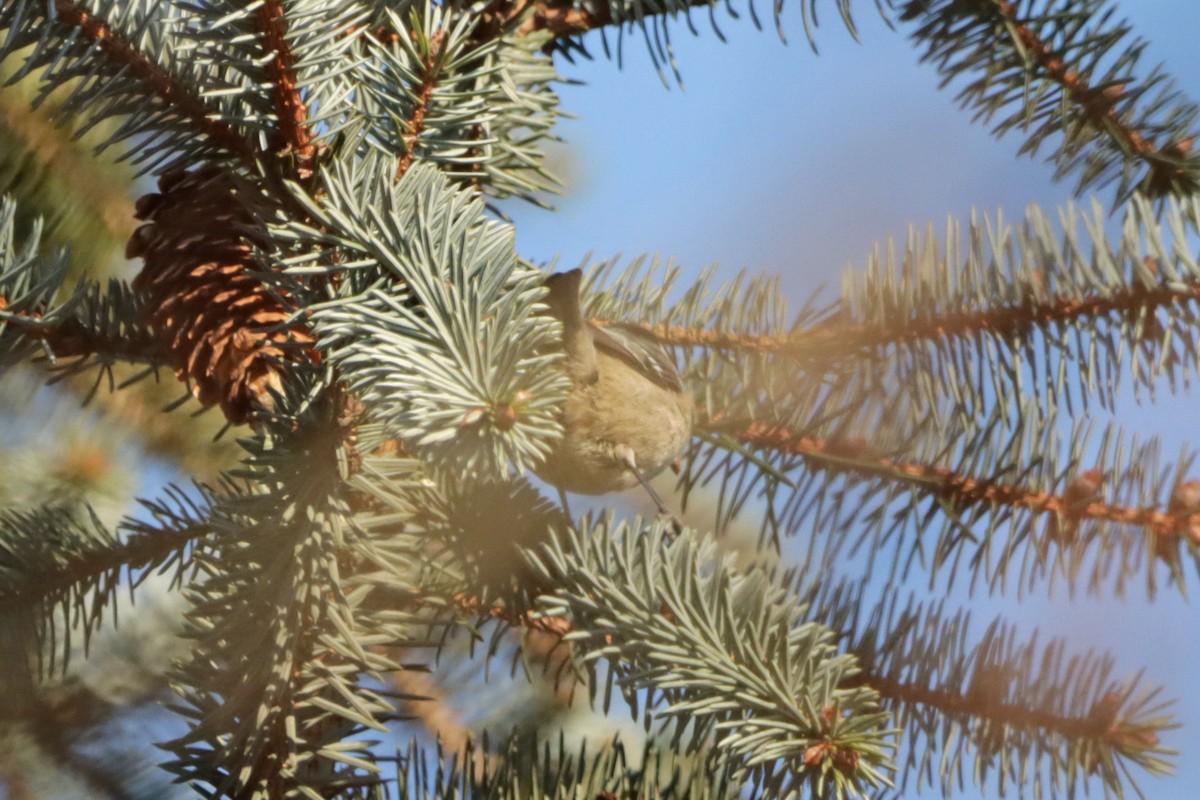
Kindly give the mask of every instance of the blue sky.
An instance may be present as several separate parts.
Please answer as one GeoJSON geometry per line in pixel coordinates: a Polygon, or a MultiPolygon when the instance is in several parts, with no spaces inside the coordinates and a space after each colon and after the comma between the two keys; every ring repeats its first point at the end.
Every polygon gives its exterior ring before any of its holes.
{"type": "MultiPolygon", "coordinates": [[[[636,34],[625,41],[623,69],[603,57],[598,39],[592,39],[597,61],[559,65],[564,76],[587,84],[562,87],[564,109],[578,116],[559,128],[567,144],[561,159],[570,189],[553,214],[519,205],[506,207],[516,224],[521,253],[539,261],[559,255],[564,266],[574,266],[589,252],[598,257],[658,253],[694,270],[718,261],[729,276],[739,268],[780,272],[794,307],[822,283],[835,294],[843,269],[862,266],[875,243],[903,235],[910,224],[943,228],[948,215],[964,220],[972,209],[1016,219],[1031,202],[1048,210],[1070,199],[1073,184],[1054,184],[1050,165],[1018,156],[1020,137],[994,138],[957,107],[930,65],[922,65],[904,36],[886,29],[868,1],[854,4],[862,42],[856,44],[840,24],[833,3],[818,4],[824,25],[817,31],[818,55],[805,42],[797,1],[782,15],[790,43],[720,14],[724,44],[707,27],[707,14],[696,14],[700,37],[689,36],[683,23],[674,27],[674,44],[687,89],[662,86],[636,34]]],[[[1146,667],[1146,679],[1165,686],[1185,727],[1168,735],[1167,744],[1182,751],[1175,779],[1141,781],[1147,796],[1160,800],[1200,796],[1200,693],[1193,686],[1194,665],[1200,662],[1200,617],[1175,590],[1167,590],[1151,603],[1135,592],[1125,601],[960,598],[975,609],[980,627],[998,610],[1030,631],[1068,635],[1075,648],[1102,647],[1116,655],[1118,675],[1146,667]]],[[[1119,4],[1119,10],[1150,43],[1142,68],[1163,61],[1193,99],[1200,99],[1200,60],[1194,45],[1200,26],[1200,5],[1187,0],[1144,0],[1119,4]]],[[[1200,443],[1192,397],[1183,396],[1140,407],[1130,399],[1117,410],[1129,429],[1163,435],[1166,454],[1178,452],[1180,439],[1200,443]]],[[[1193,594],[1200,587],[1193,574],[1188,584],[1193,594]]]]}

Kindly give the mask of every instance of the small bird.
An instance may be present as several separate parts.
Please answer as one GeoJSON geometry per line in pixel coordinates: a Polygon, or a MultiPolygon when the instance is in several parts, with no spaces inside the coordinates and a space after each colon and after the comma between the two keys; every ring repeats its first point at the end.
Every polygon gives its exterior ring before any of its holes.
{"type": "Polygon", "coordinates": [[[584,318],[580,303],[581,269],[550,275],[545,283],[549,291],[544,301],[563,328],[564,369],[573,382],[562,411],[564,434],[535,473],[561,491],[595,495],[625,489],[640,483],[652,497],[661,514],[675,520],[648,480],[673,463],[690,438],[694,415],[694,403],[670,357],[659,344],[630,326],[613,324],[601,327],[584,318]]]}

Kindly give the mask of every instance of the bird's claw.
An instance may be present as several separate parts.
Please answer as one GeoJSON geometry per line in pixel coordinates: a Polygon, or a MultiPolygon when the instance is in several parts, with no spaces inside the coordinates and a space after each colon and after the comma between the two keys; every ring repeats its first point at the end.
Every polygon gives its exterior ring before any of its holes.
{"type": "Polygon", "coordinates": [[[667,538],[669,543],[682,534],[684,527],[679,518],[672,513],[665,511],[658,513],[656,519],[667,527],[669,531],[667,538]]]}

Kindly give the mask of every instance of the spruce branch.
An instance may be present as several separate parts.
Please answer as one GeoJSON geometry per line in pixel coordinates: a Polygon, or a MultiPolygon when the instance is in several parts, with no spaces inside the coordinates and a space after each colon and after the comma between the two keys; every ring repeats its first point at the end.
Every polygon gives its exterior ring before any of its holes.
{"type": "Polygon", "coordinates": [[[1112,656],[1090,652],[1070,656],[1062,638],[1040,643],[1036,632],[1026,639],[1018,637],[1013,626],[996,618],[980,636],[973,635],[967,610],[948,611],[945,599],[927,603],[888,589],[880,601],[867,599],[867,582],[814,581],[806,575],[813,614],[839,630],[845,647],[858,657],[862,671],[851,679],[875,688],[905,734],[901,788],[928,786],[947,795],[962,783],[965,774],[997,786],[1001,795],[1034,796],[1080,791],[1095,775],[1103,776],[1105,796],[1120,797],[1127,787],[1142,796],[1132,766],[1156,776],[1172,770],[1165,757],[1174,754],[1161,745],[1158,734],[1178,726],[1154,687],[1143,685],[1140,674],[1121,679],[1114,677],[1112,656]]]}
{"type": "Polygon", "coordinates": [[[1056,165],[1056,178],[1079,171],[1078,190],[1117,181],[1117,197],[1124,200],[1136,190],[1152,198],[1191,195],[1200,185],[1200,160],[1191,151],[1196,138],[1198,108],[1184,99],[1158,68],[1135,84],[1132,79],[1146,42],[1128,38],[1130,26],[1113,20],[1113,9],[1108,0],[1059,0],[1042,4],[1002,0],[912,0],[901,7],[900,19],[917,23],[912,37],[927,48],[922,59],[935,63],[946,85],[962,75],[971,79],[958,96],[963,106],[976,109],[976,119],[987,121],[1007,107],[1016,107],[993,127],[998,135],[1017,128],[1027,132],[1022,152],[1034,154],[1049,137],[1061,138],[1051,159],[1056,165]],[[1108,54],[1119,45],[1122,49],[1115,57],[1108,54]]]}
{"type": "Polygon", "coordinates": [[[289,20],[282,0],[265,0],[257,9],[255,16],[263,48],[268,58],[267,69],[272,79],[271,93],[279,128],[270,144],[274,152],[291,152],[296,159],[296,174],[302,179],[312,175],[315,152],[312,133],[308,124],[308,108],[297,84],[296,56],[289,40],[289,20]]]}
{"type": "MultiPolygon", "coordinates": [[[[580,37],[592,31],[616,28],[620,33],[637,28],[642,31],[649,53],[657,68],[674,61],[670,49],[668,22],[680,18],[685,19],[690,33],[698,33],[692,18],[693,12],[706,9],[712,30],[723,40],[724,35],[717,23],[715,11],[719,4],[713,0],[658,0],[635,2],[628,0],[592,0],[572,3],[553,0],[491,0],[483,11],[489,22],[485,30],[492,31],[509,29],[524,37],[547,32],[551,37],[545,48],[561,50],[569,55],[575,50],[586,52],[580,37]]],[[[810,47],[816,50],[815,38],[819,18],[812,2],[801,2],[800,7],[803,28],[810,47]]],[[[849,0],[836,0],[837,11],[844,25],[853,36],[857,34],[849,0]]],[[[771,7],[772,19],[776,32],[785,40],[781,16],[785,2],[774,2],[771,7]]],[[[762,29],[763,25],[754,2],[750,0],[746,6],[755,28],[762,29]]],[[[735,21],[741,14],[727,3],[725,10],[735,21]]],[[[885,6],[877,4],[881,14],[886,14],[885,6]]],[[[605,40],[604,49],[608,53],[608,44],[605,40]]]]}
{"type": "MultiPolygon", "coordinates": [[[[76,287],[75,295],[62,305],[43,313],[25,309],[9,311],[10,302],[0,293],[0,336],[10,331],[38,345],[52,362],[58,359],[77,358],[81,360],[70,366],[70,373],[83,371],[96,362],[107,364],[117,361],[155,365],[163,363],[167,354],[159,339],[145,326],[130,321],[138,319],[138,298],[122,283],[110,281],[107,292],[102,292],[98,284],[85,280],[76,287]]],[[[1,347],[18,347],[16,342],[1,347]]]]}
{"type": "Polygon", "coordinates": [[[138,539],[122,544],[92,516],[80,520],[70,508],[48,507],[34,512],[5,511],[0,521],[3,531],[4,579],[0,581],[0,609],[11,611],[15,604],[57,595],[81,582],[94,581],[104,575],[166,555],[182,542],[195,538],[186,534],[173,541],[168,537],[138,539]],[[80,550],[74,553],[61,552],[58,558],[47,558],[53,554],[41,543],[34,544],[22,530],[25,526],[54,530],[60,539],[94,544],[94,549],[80,550]]]}
{"type": "Polygon", "coordinates": [[[1120,236],[1105,234],[1105,212],[1098,204],[1086,215],[1069,206],[1060,211],[1058,223],[1032,207],[1018,226],[1002,218],[973,218],[964,231],[952,223],[942,238],[910,231],[905,247],[872,254],[866,271],[847,275],[841,300],[834,306],[809,305],[792,315],[769,280],[748,283],[742,276],[725,287],[715,287],[709,274],[681,288],[674,268],[661,269],[636,258],[615,281],[615,260],[595,264],[586,302],[589,315],[601,323],[631,326],[679,350],[692,388],[715,410],[807,426],[806,414],[838,415],[874,426],[869,410],[895,406],[889,423],[913,430],[924,419],[943,428],[947,437],[977,435],[999,407],[1009,407],[1040,428],[1060,407],[1087,409],[1092,401],[1111,409],[1124,372],[1132,378],[1135,393],[1153,396],[1166,379],[1173,388],[1193,381],[1200,358],[1192,331],[1200,317],[1200,265],[1188,239],[1200,226],[1200,207],[1192,200],[1168,203],[1161,213],[1142,197],[1129,203],[1120,236]],[[754,400],[748,387],[769,393],[769,402],[754,400]]]}
{"type": "Polygon", "coordinates": [[[76,358],[75,362],[58,368],[67,374],[83,371],[98,363],[106,371],[115,360],[157,364],[162,356],[161,349],[151,331],[137,321],[140,315],[139,299],[121,281],[109,281],[107,288],[89,280],[81,280],[65,300],[59,300],[67,274],[68,257],[65,251],[44,255],[39,251],[41,224],[36,222],[22,243],[16,241],[17,205],[7,196],[0,205],[0,369],[22,362],[41,350],[53,363],[58,358],[76,358]]]}
{"type": "Polygon", "coordinates": [[[560,640],[570,632],[570,626],[563,618],[539,615],[534,609],[519,610],[500,604],[493,603],[485,606],[476,598],[462,595],[455,595],[455,605],[462,611],[479,616],[503,621],[511,627],[519,627],[547,635],[560,640]]]}
{"type": "MultiPolygon", "coordinates": [[[[108,533],[93,519],[90,527],[77,525],[71,516],[52,509],[36,519],[23,514],[6,519],[5,526],[11,536],[16,523],[34,520],[36,524],[59,525],[70,532],[62,535],[94,539],[95,548],[69,553],[65,548],[57,551],[59,559],[35,571],[36,564],[26,560],[18,580],[15,572],[17,560],[7,563],[13,579],[0,586],[0,603],[28,602],[32,598],[56,595],[79,583],[102,583],[104,575],[113,575],[113,584],[119,576],[140,574],[163,569],[165,565],[177,560],[185,549],[207,533],[208,525],[201,519],[185,519],[171,528],[161,527],[150,530],[137,523],[127,523],[127,527],[140,530],[120,540],[108,533]]],[[[18,552],[9,550],[9,556],[18,560],[18,552]]]]}
{"type": "Polygon", "coordinates": [[[520,37],[507,30],[484,36],[486,21],[480,14],[433,5],[420,10],[414,7],[406,17],[389,10],[387,25],[377,31],[346,38],[361,42],[371,59],[361,68],[362,112],[372,124],[364,140],[368,146],[397,159],[394,169],[398,181],[417,159],[437,164],[451,177],[493,197],[517,196],[542,205],[541,193],[561,191],[560,182],[546,170],[542,142],[554,138],[553,128],[558,116],[558,99],[553,88],[560,79],[549,57],[539,49],[543,37],[520,37]]]}
{"type": "Polygon", "coordinates": [[[570,622],[560,617],[542,615],[536,609],[515,607],[501,599],[489,600],[464,592],[455,592],[447,596],[439,596],[427,591],[417,591],[400,600],[402,606],[411,610],[451,610],[463,620],[485,621],[490,620],[500,621],[508,627],[529,630],[560,640],[571,631],[570,622]]]}
{"type": "Polygon", "coordinates": [[[259,153],[231,122],[225,120],[195,92],[190,84],[161,65],[151,55],[140,50],[107,20],[85,3],[72,0],[54,0],[53,11],[47,18],[49,22],[68,26],[79,31],[83,38],[100,50],[110,61],[109,68],[116,74],[129,74],[144,84],[159,103],[185,118],[196,131],[248,166],[252,165],[259,153]]]}
{"type": "Polygon", "coordinates": [[[128,342],[123,335],[109,341],[97,340],[84,330],[77,320],[68,320],[58,323],[48,322],[37,314],[12,313],[6,312],[8,305],[6,298],[0,295],[0,319],[5,325],[23,336],[43,344],[48,356],[54,358],[66,358],[88,356],[100,353],[119,354],[132,360],[157,360],[152,358],[160,348],[154,343],[149,351],[128,342]]]}
{"type": "Polygon", "coordinates": [[[1157,150],[1153,142],[1139,131],[1130,127],[1127,118],[1118,113],[1115,107],[1127,87],[1121,84],[1112,84],[1106,87],[1092,86],[1063,60],[1061,54],[1023,19],[1016,4],[1010,0],[996,0],[995,4],[1007,28],[1015,33],[1027,57],[1051,80],[1059,84],[1063,93],[1073,102],[1078,104],[1092,126],[1107,130],[1119,143],[1121,148],[1144,160],[1157,150]]]}
{"type": "MultiPolygon", "coordinates": [[[[592,30],[612,25],[614,21],[609,3],[603,0],[583,6],[560,5],[542,0],[491,0],[482,12],[485,20],[479,31],[479,37],[495,38],[506,32],[512,32],[520,36],[530,36],[544,31],[557,40],[580,36],[592,30]]],[[[689,5],[699,6],[705,4],[704,0],[690,0],[689,5]]],[[[558,45],[554,42],[548,42],[546,47],[552,49],[558,45]]]]}
{"type": "Polygon", "coordinates": [[[249,5],[221,0],[188,8],[179,38],[183,49],[202,70],[206,96],[220,100],[229,116],[247,129],[267,157],[258,167],[270,184],[280,177],[308,182],[316,169],[318,140],[333,140],[355,131],[362,114],[356,107],[356,79],[365,59],[357,40],[338,35],[339,30],[361,24],[370,14],[367,4],[269,1],[249,5]]]}
{"type": "Polygon", "coordinates": [[[845,277],[840,319],[830,319],[831,331],[849,323],[846,337],[853,337],[855,325],[898,331],[895,339],[884,335],[876,348],[863,356],[863,365],[880,364],[890,373],[885,383],[917,388],[918,402],[932,408],[953,397],[955,423],[971,432],[971,419],[983,419],[993,404],[1019,408],[1025,395],[1038,396],[1041,404],[1029,410],[1087,407],[1092,400],[1109,409],[1127,370],[1136,393],[1153,395],[1165,378],[1173,388],[1195,376],[1196,346],[1191,332],[1198,320],[1195,287],[1200,284],[1200,267],[1189,238],[1200,226],[1200,208],[1193,199],[1167,202],[1161,212],[1148,200],[1138,196],[1126,206],[1121,234],[1111,238],[1105,231],[1105,210],[1096,202],[1088,214],[1069,206],[1059,210],[1057,224],[1037,208],[1030,208],[1019,226],[1006,224],[1003,217],[972,219],[965,232],[953,223],[939,242],[930,230],[921,238],[911,230],[903,253],[873,254],[864,273],[845,277]]]}
{"type": "Polygon", "coordinates": [[[549,366],[557,357],[550,347],[554,324],[532,306],[543,295],[542,274],[515,257],[512,228],[485,218],[483,204],[468,190],[458,190],[432,165],[424,163],[409,170],[399,184],[373,170],[330,170],[325,175],[326,202],[318,206],[304,199],[321,231],[295,224],[277,233],[306,245],[319,261],[293,261],[296,272],[333,269],[345,274],[339,297],[309,310],[318,343],[349,388],[367,406],[369,418],[390,425],[409,451],[466,474],[496,476],[527,468],[548,449],[548,439],[558,432],[557,409],[567,378],[549,366]],[[338,253],[332,265],[314,243],[338,253]],[[373,203],[387,213],[368,212],[365,203],[373,203]]]}
{"type": "MultiPolygon", "coordinates": [[[[457,552],[439,542],[472,537],[470,531],[456,530],[465,506],[443,496],[420,463],[374,446],[382,431],[365,426],[364,457],[352,485],[378,501],[378,506],[357,511],[358,495],[343,482],[339,465],[345,422],[312,386],[284,396],[281,408],[304,408],[295,397],[309,397],[307,425],[293,426],[289,417],[278,420],[269,440],[249,445],[251,456],[241,474],[255,490],[222,504],[211,547],[198,558],[206,580],[191,587],[196,658],[178,671],[174,680],[185,702],[178,710],[193,721],[192,731],[167,745],[177,756],[167,767],[189,780],[228,794],[277,793],[309,786],[321,792],[378,782],[377,750],[360,735],[398,717],[391,694],[373,685],[400,668],[397,653],[440,649],[453,629],[469,625],[469,619],[528,621],[531,616],[519,608],[463,593],[465,568],[457,552]]],[[[491,520],[498,505],[484,502],[491,520]]],[[[514,513],[530,507],[528,502],[513,504],[514,513]]]]}
{"type": "MultiPolygon", "coordinates": [[[[1043,687],[1039,693],[1066,693],[1062,685],[1046,690],[1051,674],[1062,667],[1062,640],[1054,640],[1046,649],[1043,681],[1029,675],[1018,677],[1017,659],[999,651],[1030,651],[1037,646],[1035,637],[1022,646],[1014,644],[1012,629],[996,621],[967,658],[957,635],[968,619],[964,612],[943,624],[940,603],[927,612],[912,604],[897,615],[894,600],[887,600],[868,613],[861,607],[862,595],[849,602],[844,585],[832,580],[813,592],[815,606],[807,615],[835,624],[862,664],[836,683],[843,688],[868,687],[890,704],[929,706],[951,716],[985,718],[988,722],[1014,728],[1039,729],[1071,739],[1092,739],[1130,755],[1161,750],[1156,732],[1173,726],[1168,719],[1139,718],[1130,711],[1117,715],[1135,691],[1129,682],[1119,693],[1108,677],[1112,661],[1072,660],[1070,669],[1055,681],[1081,680],[1086,695],[1098,686],[1105,690],[1089,701],[1083,714],[1074,714],[1031,702],[1005,702],[1003,697],[1022,694],[1005,688],[1011,683],[1043,687]],[[950,684],[967,674],[975,677],[963,691],[896,678],[902,672],[924,676],[943,673],[950,684]],[[911,659],[938,653],[938,667],[911,659]],[[1100,666],[1099,678],[1094,674],[1093,663],[1100,666]],[[961,658],[956,667],[946,666],[961,658]]],[[[556,616],[557,633],[571,643],[584,639],[573,624],[556,616]]],[[[682,624],[672,604],[665,602],[655,613],[669,625],[682,624]]],[[[620,651],[616,641],[610,632],[604,636],[612,656],[620,651]]],[[[550,609],[565,608],[561,602],[547,599],[550,609]]]]}
{"type": "MultiPolygon", "coordinates": [[[[379,455],[381,448],[375,447],[354,481],[381,509],[390,508],[406,516],[406,532],[425,531],[423,555],[406,571],[421,576],[411,586],[381,593],[391,605],[469,630],[472,642],[485,640],[488,662],[510,649],[514,673],[521,666],[531,679],[542,677],[552,683],[556,700],[568,705],[577,684],[578,672],[571,666],[569,648],[562,638],[570,630],[566,619],[538,614],[534,598],[546,588],[525,568],[521,551],[544,542],[549,531],[560,529],[564,521],[560,510],[550,505],[528,481],[461,481],[446,476],[435,484],[426,478],[418,492],[406,492],[407,502],[393,488],[427,472],[420,462],[410,459],[389,459],[379,455]],[[391,480],[382,479],[383,469],[392,468],[391,480]]],[[[363,438],[374,441],[378,433],[370,432],[363,438]]]]}
{"type": "Polygon", "coordinates": [[[1076,520],[1088,519],[1105,520],[1145,528],[1156,537],[1178,537],[1200,524],[1196,511],[1183,509],[1173,514],[1158,508],[1135,508],[1079,497],[1069,491],[1058,495],[1029,489],[1002,481],[976,478],[939,465],[905,461],[883,453],[873,452],[864,441],[834,441],[811,438],[777,425],[758,423],[732,428],[718,416],[698,419],[697,426],[708,431],[727,434],[739,442],[757,449],[767,449],[801,457],[815,468],[844,469],[918,486],[939,496],[955,508],[979,503],[1024,508],[1076,520]]]}
{"type": "MultiPolygon", "coordinates": [[[[1013,628],[996,620],[977,644],[968,646],[964,634],[970,618],[963,611],[946,618],[941,602],[928,609],[911,602],[901,609],[893,592],[873,608],[862,595],[862,583],[854,593],[838,581],[816,581],[806,573],[799,573],[813,587],[805,617],[832,625],[860,665],[835,683],[842,689],[870,688],[895,712],[905,731],[908,762],[902,770],[905,787],[911,778],[922,784],[930,759],[943,752],[942,791],[961,781],[962,753],[973,750],[977,761],[975,772],[1000,771],[1001,794],[1025,792],[1024,765],[1052,766],[1038,785],[1077,786],[1095,774],[1104,774],[1108,794],[1127,780],[1137,785],[1124,763],[1135,765],[1155,775],[1171,770],[1157,734],[1176,726],[1153,689],[1140,688],[1138,679],[1114,681],[1111,658],[1091,655],[1067,658],[1061,639],[1039,646],[1036,635],[1025,642],[1017,641],[1013,628]]],[[[661,626],[676,628],[669,666],[634,671],[638,685],[661,683],[678,689],[687,683],[675,673],[701,667],[686,655],[687,628],[682,586],[661,596],[659,605],[647,608],[661,626]]],[[[628,625],[631,608],[594,589],[588,601],[622,620],[621,625],[601,625],[602,636],[587,615],[562,626],[564,640],[584,649],[581,658],[590,659],[588,641],[597,640],[597,656],[619,661],[629,646],[615,630],[628,625]]],[[[825,759],[854,759],[835,737],[810,744],[804,751],[804,763],[811,766],[825,759]]],[[[556,615],[570,607],[561,588],[556,597],[544,599],[556,615]]],[[[626,562],[619,557],[606,568],[619,571],[626,562]]],[[[644,706],[653,719],[654,691],[644,706]]],[[[648,641],[633,650],[643,660],[648,641]]],[[[711,654],[702,663],[715,669],[711,654]]],[[[610,555],[626,544],[605,548],[610,555]]],[[[696,705],[686,704],[685,709],[696,714],[696,705]]],[[[679,702],[668,690],[664,696],[679,702]]]]}
{"type": "Polygon", "coordinates": [[[24,654],[20,667],[32,666],[37,675],[48,675],[66,669],[74,635],[82,636],[85,650],[94,632],[111,613],[116,597],[126,581],[135,583],[150,573],[175,567],[181,571],[186,567],[185,556],[209,529],[198,518],[176,518],[175,524],[133,531],[126,537],[118,537],[101,524],[92,511],[61,504],[50,504],[37,509],[0,511],[0,617],[6,620],[5,629],[9,635],[27,626],[31,637],[5,642],[6,652],[24,654]],[[63,622],[54,618],[61,611],[63,622]]]}
{"type": "Polygon", "coordinates": [[[1070,433],[1066,459],[1058,458],[1060,444],[1052,418],[1043,427],[1029,423],[1011,430],[999,416],[981,425],[981,432],[950,447],[940,444],[941,433],[900,436],[901,445],[844,435],[824,437],[779,424],[727,418],[701,410],[696,425],[702,436],[689,458],[683,480],[687,486],[709,482],[721,474],[722,499],[735,514],[755,490],[769,504],[763,525],[792,532],[810,519],[830,554],[866,547],[871,556],[868,572],[878,566],[904,576],[919,562],[931,582],[944,571],[952,583],[960,567],[968,568],[972,588],[980,579],[992,590],[1003,590],[1014,574],[1021,592],[1062,575],[1072,592],[1085,577],[1089,592],[1115,581],[1115,592],[1122,594],[1128,579],[1141,571],[1152,594],[1160,561],[1183,588],[1181,547],[1194,561],[1200,553],[1200,484],[1187,473],[1195,460],[1186,449],[1174,466],[1161,464],[1157,441],[1125,440],[1113,425],[1103,430],[1097,454],[1086,456],[1092,439],[1089,425],[1078,423],[1070,433]],[[746,478],[746,461],[756,464],[753,476],[746,478]],[[717,451],[728,454],[712,466],[717,451]]]}
{"type": "MultiPolygon", "coordinates": [[[[1090,323],[1090,318],[1123,317],[1140,318],[1160,309],[1170,312],[1200,300],[1200,279],[1151,285],[1135,284],[1117,288],[1103,294],[1094,292],[1081,297],[1067,295],[1039,298],[1031,294],[1024,302],[968,311],[950,312],[912,320],[905,324],[858,324],[830,321],[825,324],[786,334],[752,334],[649,323],[634,323],[592,318],[600,326],[618,324],[632,327],[647,337],[667,346],[781,354],[807,361],[845,358],[868,351],[937,340],[991,335],[1003,339],[1014,339],[1040,329],[1050,329],[1090,323]]],[[[1152,273],[1158,272],[1154,260],[1147,256],[1144,267],[1152,273]]]]}
{"type": "Polygon", "coordinates": [[[416,159],[417,144],[425,130],[425,121],[433,95],[438,83],[441,64],[438,57],[446,37],[445,30],[439,30],[428,40],[419,59],[424,70],[417,76],[417,85],[414,91],[414,101],[411,116],[405,125],[407,130],[403,139],[405,147],[397,162],[394,179],[398,181],[402,179],[416,159]]]}
{"type": "Polygon", "coordinates": [[[379,559],[352,521],[338,479],[336,424],[315,407],[308,425],[281,440],[256,442],[243,472],[255,491],[221,504],[211,547],[196,558],[207,579],[192,585],[188,635],[195,640],[193,659],[178,668],[173,680],[183,702],[176,709],[192,722],[190,732],[164,745],[176,755],[166,767],[183,778],[220,795],[273,797],[304,790],[326,796],[347,787],[376,784],[378,769],[372,762],[369,742],[353,738],[365,730],[380,731],[395,712],[388,698],[365,685],[365,679],[398,669],[383,647],[420,647],[407,632],[414,619],[405,614],[355,614],[372,593],[370,580],[343,584],[342,571],[367,558],[379,559]]]}
{"type": "Polygon", "coordinates": [[[580,527],[527,557],[536,575],[556,590],[542,599],[548,614],[569,616],[572,632],[566,636],[586,664],[607,661],[625,698],[637,714],[674,726],[674,741],[693,751],[712,742],[738,763],[738,776],[769,796],[783,796],[804,786],[816,793],[851,798],[888,784],[890,740],[871,691],[840,687],[844,678],[857,672],[853,658],[833,650],[831,632],[818,622],[802,622],[803,607],[759,571],[740,572],[716,557],[711,542],[700,542],[688,531],[673,540],[663,526],[619,525],[585,519],[580,527]]]}
{"type": "Polygon", "coordinates": [[[998,702],[982,688],[969,688],[964,692],[932,688],[865,672],[858,677],[862,684],[876,690],[886,702],[925,706],[945,715],[986,718],[991,723],[1013,728],[1034,729],[1071,739],[1092,739],[1114,748],[1134,751],[1158,748],[1159,740],[1154,727],[1125,721],[1116,722],[1114,705],[1119,706],[1121,699],[1119,695],[1107,695],[1095,703],[1091,712],[1083,716],[1063,716],[1021,703],[998,702]]]}

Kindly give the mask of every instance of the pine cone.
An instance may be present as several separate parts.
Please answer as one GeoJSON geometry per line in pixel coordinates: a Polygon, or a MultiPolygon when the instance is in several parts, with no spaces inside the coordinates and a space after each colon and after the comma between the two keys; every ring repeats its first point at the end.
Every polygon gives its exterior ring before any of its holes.
{"type": "Polygon", "coordinates": [[[301,327],[280,328],[290,314],[283,301],[255,276],[254,231],[262,228],[231,176],[220,168],[208,166],[190,172],[172,171],[159,178],[159,193],[145,194],[136,203],[136,217],[147,221],[132,234],[126,248],[126,257],[142,257],[144,265],[132,286],[147,296],[150,322],[167,345],[177,377],[190,382],[192,393],[205,405],[219,404],[228,419],[236,423],[246,422],[256,409],[272,408],[271,389],[279,390],[286,363],[317,359],[312,336],[301,327]]]}

